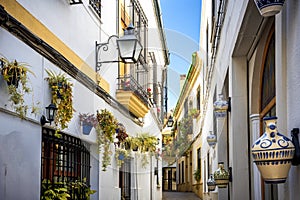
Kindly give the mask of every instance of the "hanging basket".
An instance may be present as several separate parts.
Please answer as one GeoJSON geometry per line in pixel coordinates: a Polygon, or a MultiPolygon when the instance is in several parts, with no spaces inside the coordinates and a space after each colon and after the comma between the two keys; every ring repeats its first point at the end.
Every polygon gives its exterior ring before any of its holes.
{"type": "Polygon", "coordinates": [[[255,3],[260,13],[263,17],[266,17],[273,16],[279,13],[281,10],[284,4],[285,0],[254,0],[255,3]]]}
{"type": "Polygon", "coordinates": [[[278,132],[276,122],[277,124],[277,117],[265,117],[264,120],[265,127],[265,132],[260,138],[256,140],[252,146],[252,155],[254,162],[257,166],[262,176],[266,183],[284,183],[288,175],[295,149],[293,144],[291,140],[285,136],[279,133],[278,132]]]}

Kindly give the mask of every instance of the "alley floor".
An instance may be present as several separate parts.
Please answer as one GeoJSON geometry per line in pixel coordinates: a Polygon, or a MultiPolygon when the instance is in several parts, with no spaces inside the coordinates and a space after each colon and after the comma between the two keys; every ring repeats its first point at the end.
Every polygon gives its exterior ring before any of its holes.
{"type": "Polygon", "coordinates": [[[195,194],[191,192],[163,192],[163,196],[162,200],[183,200],[181,199],[188,200],[200,200],[200,198],[195,194]]]}

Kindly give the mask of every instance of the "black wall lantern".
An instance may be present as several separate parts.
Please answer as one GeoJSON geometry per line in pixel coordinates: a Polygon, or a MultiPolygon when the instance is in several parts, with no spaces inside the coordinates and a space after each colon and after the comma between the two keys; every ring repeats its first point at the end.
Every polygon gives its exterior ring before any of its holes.
{"type": "Polygon", "coordinates": [[[46,118],[43,114],[40,120],[41,125],[44,125],[46,123],[50,123],[51,126],[51,122],[54,121],[55,116],[57,109],[56,105],[52,103],[48,106],[44,108],[46,108],[46,118]]]}
{"type": "Polygon", "coordinates": [[[167,121],[167,127],[172,127],[174,123],[173,117],[170,115],[167,121]]]}
{"type": "Polygon", "coordinates": [[[123,62],[126,63],[137,63],[141,52],[143,48],[143,47],[140,42],[135,35],[134,29],[135,31],[135,29],[131,23],[126,29],[125,28],[124,34],[121,38],[115,35],[113,35],[108,38],[108,42],[104,43],[97,43],[96,41],[96,71],[99,71],[102,64],[103,63],[123,62]],[[121,60],[105,61],[101,61],[101,59],[99,55],[100,51],[100,50],[107,51],[108,51],[108,46],[112,38],[116,38],[117,45],[119,56],[121,60]]]}

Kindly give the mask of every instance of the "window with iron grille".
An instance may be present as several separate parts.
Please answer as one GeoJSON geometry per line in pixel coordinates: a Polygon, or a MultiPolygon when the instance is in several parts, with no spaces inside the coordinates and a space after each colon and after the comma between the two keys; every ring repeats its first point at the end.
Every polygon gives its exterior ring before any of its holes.
{"type": "MultiPolygon", "coordinates": [[[[78,193],[74,190],[71,189],[70,185],[76,181],[80,181],[85,183],[89,188],[90,178],[90,154],[88,150],[81,140],[66,134],[62,133],[60,138],[55,136],[55,130],[43,128],[42,132],[42,136],[41,175],[41,195],[46,190],[50,188],[56,188],[65,186],[69,189],[69,193],[72,199],[78,198],[78,193]]],[[[85,197],[79,197],[79,199],[85,199],[85,197]]]]}
{"type": "Polygon", "coordinates": [[[89,5],[92,7],[95,12],[99,17],[100,19],[101,17],[101,0],[89,0],[89,5]]]}

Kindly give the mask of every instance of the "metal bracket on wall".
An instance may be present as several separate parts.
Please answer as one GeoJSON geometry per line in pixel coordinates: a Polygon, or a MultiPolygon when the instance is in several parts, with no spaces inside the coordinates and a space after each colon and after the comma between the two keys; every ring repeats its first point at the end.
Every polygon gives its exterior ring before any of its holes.
{"type": "Polygon", "coordinates": [[[295,151],[294,156],[292,160],[292,165],[299,165],[300,163],[300,153],[299,140],[298,136],[299,132],[299,128],[293,128],[291,132],[292,140],[292,142],[295,147],[295,151]]]}
{"type": "Polygon", "coordinates": [[[96,72],[100,71],[100,69],[102,65],[102,63],[109,63],[122,62],[118,60],[110,61],[101,61],[99,54],[101,50],[106,51],[108,51],[109,47],[108,46],[112,38],[118,38],[116,39],[120,38],[116,35],[113,35],[109,37],[107,42],[103,43],[97,43],[97,40],[95,43],[96,45],[95,50],[96,54],[95,58],[96,56],[96,72]]]}

